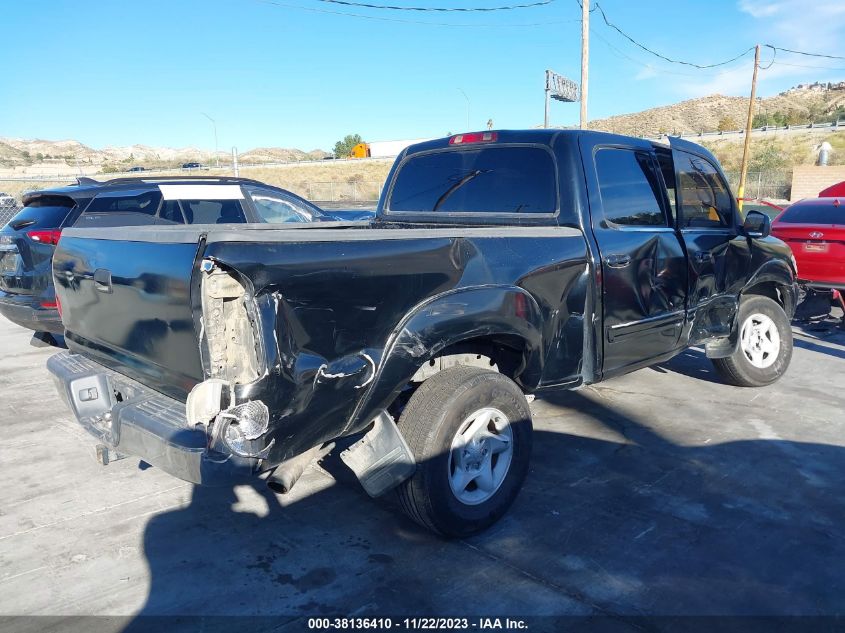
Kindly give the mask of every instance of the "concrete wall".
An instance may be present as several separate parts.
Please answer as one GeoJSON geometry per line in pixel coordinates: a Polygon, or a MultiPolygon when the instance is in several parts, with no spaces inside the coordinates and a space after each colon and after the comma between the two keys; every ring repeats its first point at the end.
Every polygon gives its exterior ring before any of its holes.
{"type": "Polygon", "coordinates": [[[791,201],[796,201],[803,198],[816,197],[820,191],[834,184],[845,181],[845,165],[820,167],[816,166],[796,166],[793,171],[791,193],[791,201]]]}

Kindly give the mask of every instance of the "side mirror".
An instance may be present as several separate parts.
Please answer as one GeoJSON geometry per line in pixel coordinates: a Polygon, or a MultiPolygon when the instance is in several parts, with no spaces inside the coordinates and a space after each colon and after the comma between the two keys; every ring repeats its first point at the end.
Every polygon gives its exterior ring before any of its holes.
{"type": "Polygon", "coordinates": [[[749,238],[761,239],[769,236],[771,232],[771,221],[768,215],[757,211],[749,211],[746,216],[743,225],[743,233],[749,238]]]}

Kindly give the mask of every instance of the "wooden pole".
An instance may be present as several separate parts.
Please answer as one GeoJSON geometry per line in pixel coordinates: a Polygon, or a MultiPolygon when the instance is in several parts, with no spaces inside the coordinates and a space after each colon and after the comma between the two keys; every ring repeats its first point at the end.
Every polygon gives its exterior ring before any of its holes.
{"type": "Polygon", "coordinates": [[[587,122],[588,88],[589,43],[589,24],[590,0],[582,0],[582,47],[581,62],[580,101],[580,129],[586,128],[587,122]]]}
{"type": "Polygon", "coordinates": [[[743,202],[749,157],[750,139],[751,135],[754,107],[756,96],[757,77],[758,73],[760,52],[760,45],[755,45],[755,55],[751,91],[748,109],[740,177],[737,195],[740,214],[742,213],[743,202]]]}

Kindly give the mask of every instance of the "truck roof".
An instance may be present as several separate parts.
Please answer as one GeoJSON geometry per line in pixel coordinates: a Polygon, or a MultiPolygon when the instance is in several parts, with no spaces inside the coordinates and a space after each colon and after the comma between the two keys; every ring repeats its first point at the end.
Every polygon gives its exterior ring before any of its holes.
{"type": "MultiPolygon", "coordinates": [[[[469,134],[496,134],[496,144],[507,143],[524,143],[550,145],[561,142],[575,144],[582,138],[587,137],[594,143],[619,143],[634,138],[642,142],[648,142],[657,148],[666,148],[668,144],[653,140],[616,134],[608,132],[593,130],[569,129],[529,129],[527,130],[495,130],[465,133],[441,138],[419,143],[409,146],[404,153],[400,154],[400,158],[412,154],[429,150],[446,148],[450,146],[450,142],[458,136],[465,136],[469,134]]],[[[715,162],[719,163],[710,151],[698,144],[676,137],[669,137],[672,147],[704,156],[715,162]]]]}

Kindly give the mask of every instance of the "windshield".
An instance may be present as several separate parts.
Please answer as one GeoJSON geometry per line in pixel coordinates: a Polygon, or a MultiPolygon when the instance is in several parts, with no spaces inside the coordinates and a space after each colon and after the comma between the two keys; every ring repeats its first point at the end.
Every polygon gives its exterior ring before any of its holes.
{"type": "Polygon", "coordinates": [[[446,150],[412,156],[399,170],[394,182],[387,208],[392,212],[481,213],[555,213],[557,206],[557,192],[554,162],[549,152],[539,147],[492,146],[482,148],[446,150]]]}

